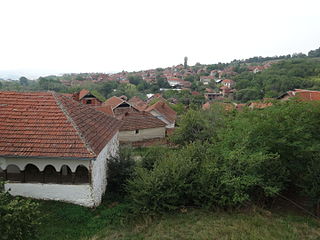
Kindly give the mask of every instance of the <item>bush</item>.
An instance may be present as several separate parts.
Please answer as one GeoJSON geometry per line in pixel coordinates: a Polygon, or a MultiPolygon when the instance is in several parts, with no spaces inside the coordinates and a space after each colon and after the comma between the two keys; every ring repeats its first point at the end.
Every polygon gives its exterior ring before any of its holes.
{"type": "Polygon", "coordinates": [[[124,186],[128,179],[129,179],[133,176],[134,172],[135,162],[132,155],[132,149],[127,147],[122,147],[116,157],[112,157],[108,160],[107,181],[108,185],[107,186],[107,191],[113,193],[123,195],[125,194],[125,191],[124,186]]]}
{"type": "Polygon", "coordinates": [[[7,192],[0,192],[0,240],[21,240],[36,239],[38,232],[38,228],[40,224],[40,213],[38,209],[38,204],[28,199],[23,199],[18,197],[14,197],[10,196],[7,192]]]}
{"type": "Polygon", "coordinates": [[[145,168],[145,169],[149,170],[153,169],[156,162],[164,158],[168,155],[168,148],[161,146],[155,146],[147,148],[146,152],[142,155],[141,163],[141,167],[145,168]]]}

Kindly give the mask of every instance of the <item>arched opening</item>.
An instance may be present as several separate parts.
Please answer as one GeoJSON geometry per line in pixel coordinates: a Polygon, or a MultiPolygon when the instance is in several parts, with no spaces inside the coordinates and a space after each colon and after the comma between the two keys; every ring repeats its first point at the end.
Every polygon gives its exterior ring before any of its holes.
{"type": "Polygon", "coordinates": [[[6,170],[7,172],[7,180],[15,182],[20,182],[22,179],[22,175],[20,169],[15,165],[9,165],[6,170]]]}
{"type": "Polygon", "coordinates": [[[25,168],[25,181],[28,182],[42,182],[42,176],[39,169],[34,165],[32,164],[28,164],[25,168]]]}
{"type": "Polygon", "coordinates": [[[75,174],[75,183],[89,183],[89,173],[88,169],[84,166],[81,165],[77,167],[75,174]]]}
{"type": "Polygon", "coordinates": [[[72,174],[71,170],[67,165],[63,165],[61,168],[61,182],[64,183],[72,183],[72,174]]]}
{"type": "Polygon", "coordinates": [[[49,166],[46,166],[43,172],[44,176],[44,183],[58,183],[59,174],[56,170],[52,165],[47,165],[49,166]]]}
{"type": "Polygon", "coordinates": [[[0,170],[0,181],[4,181],[5,179],[5,173],[3,169],[1,167],[0,170]]]}

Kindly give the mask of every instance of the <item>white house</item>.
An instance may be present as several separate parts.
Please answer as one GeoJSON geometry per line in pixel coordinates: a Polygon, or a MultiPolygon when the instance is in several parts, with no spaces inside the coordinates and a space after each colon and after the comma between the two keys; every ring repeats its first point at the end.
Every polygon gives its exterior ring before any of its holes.
{"type": "Polygon", "coordinates": [[[120,124],[118,120],[88,106],[77,102],[68,97],[52,92],[23,93],[11,92],[0,92],[0,177],[6,181],[5,188],[10,194],[41,199],[59,200],[90,207],[99,205],[107,184],[106,180],[107,160],[110,156],[115,155],[118,149],[118,135],[120,124]]]}

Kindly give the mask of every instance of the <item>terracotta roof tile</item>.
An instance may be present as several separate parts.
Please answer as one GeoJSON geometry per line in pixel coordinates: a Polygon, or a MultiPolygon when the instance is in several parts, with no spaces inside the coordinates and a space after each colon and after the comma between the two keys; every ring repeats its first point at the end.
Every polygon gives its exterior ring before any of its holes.
{"type": "Polygon", "coordinates": [[[130,130],[145,129],[154,128],[165,127],[166,125],[165,123],[147,112],[128,112],[122,116],[123,125],[121,126],[120,131],[130,130]]]}
{"type": "Polygon", "coordinates": [[[155,110],[159,113],[170,122],[173,123],[174,123],[177,117],[177,115],[175,111],[168,106],[165,102],[159,101],[158,102],[149,107],[144,111],[148,112],[152,112],[150,111],[155,110]]]}
{"type": "Polygon", "coordinates": [[[68,97],[52,92],[16,93],[18,92],[0,92],[0,156],[35,157],[49,157],[92,158],[96,157],[116,132],[120,126],[120,122],[114,118],[108,116],[92,108],[77,102],[68,97]]]}
{"type": "Polygon", "coordinates": [[[114,108],[121,104],[121,103],[125,102],[124,100],[118,97],[114,96],[106,100],[103,104],[104,106],[109,105],[113,107],[111,108],[114,108]]]}
{"type": "Polygon", "coordinates": [[[88,94],[91,92],[87,91],[89,90],[83,89],[79,92],[79,100],[80,100],[88,94]]]}
{"type": "Polygon", "coordinates": [[[135,96],[131,98],[128,102],[138,110],[141,111],[143,111],[148,107],[147,102],[146,104],[143,100],[136,96],[135,96]]]}
{"type": "Polygon", "coordinates": [[[111,116],[115,117],[114,116],[114,113],[112,109],[112,106],[110,105],[105,105],[107,106],[102,106],[96,107],[96,110],[103,112],[108,115],[111,116]]]}

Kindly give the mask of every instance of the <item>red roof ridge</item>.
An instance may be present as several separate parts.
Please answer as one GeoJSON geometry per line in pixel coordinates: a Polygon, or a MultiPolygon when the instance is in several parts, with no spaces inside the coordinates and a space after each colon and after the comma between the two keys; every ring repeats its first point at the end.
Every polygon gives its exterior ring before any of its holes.
{"type": "Polygon", "coordinates": [[[53,92],[51,92],[56,101],[58,106],[62,111],[76,131],[76,132],[80,138],[83,142],[85,146],[91,154],[95,157],[96,157],[96,155],[93,150],[87,142],[85,138],[81,133],[81,131],[78,127],[77,125],[69,114],[65,107],[64,106],[58,98],[56,93],[52,91],[53,92]]]}

